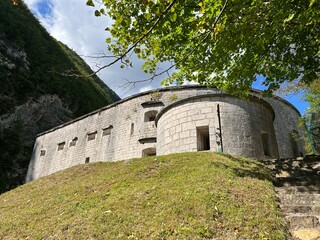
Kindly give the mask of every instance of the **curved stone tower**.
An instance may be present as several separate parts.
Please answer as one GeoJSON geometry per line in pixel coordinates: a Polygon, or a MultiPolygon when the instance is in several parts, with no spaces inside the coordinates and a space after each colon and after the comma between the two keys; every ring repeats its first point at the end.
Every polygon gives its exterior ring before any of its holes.
{"type": "Polygon", "coordinates": [[[196,151],[206,151],[226,152],[230,154],[245,156],[257,159],[274,158],[278,158],[279,156],[273,122],[275,115],[271,106],[266,101],[250,95],[247,100],[240,99],[230,95],[222,94],[204,94],[180,100],[163,108],[157,116],[157,155],[164,155],[172,153],[196,151]]]}

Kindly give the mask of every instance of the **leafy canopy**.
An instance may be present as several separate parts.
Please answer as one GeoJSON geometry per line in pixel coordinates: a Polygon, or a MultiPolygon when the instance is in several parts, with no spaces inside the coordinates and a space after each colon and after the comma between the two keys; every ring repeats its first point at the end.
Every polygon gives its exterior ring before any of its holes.
{"type": "Polygon", "coordinates": [[[319,78],[315,80],[306,88],[305,96],[306,100],[310,103],[310,111],[313,112],[318,113],[320,116],[320,78],[319,78]]]}
{"type": "Polygon", "coordinates": [[[310,104],[309,108],[307,109],[305,113],[304,118],[307,127],[309,139],[308,140],[310,147],[311,145],[312,153],[320,154],[320,78],[319,78],[315,80],[305,88],[305,98],[310,104]]]}
{"type": "MultiPolygon", "coordinates": [[[[186,80],[217,87],[232,92],[246,92],[259,74],[265,77],[264,85],[268,87],[269,92],[276,90],[283,83],[298,79],[304,83],[311,83],[319,74],[320,43],[319,45],[320,2],[315,0],[217,0],[102,0],[103,8],[95,11],[95,16],[107,15],[113,19],[112,26],[106,29],[113,37],[106,39],[108,49],[117,57],[116,61],[122,61],[124,65],[131,65],[130,58],[133,50],[137,56],[145,61],[143,68],[145,72],[156,75],[158,65],[162,62],[171,62],[171,67],[159,73],[171,73],[169,77],[164,80],[164,84],[169,84],[175,81],[182,82],[186,80]]],[[[87,5],[94,6],[93,0],[88,0],[87,5]]]]}

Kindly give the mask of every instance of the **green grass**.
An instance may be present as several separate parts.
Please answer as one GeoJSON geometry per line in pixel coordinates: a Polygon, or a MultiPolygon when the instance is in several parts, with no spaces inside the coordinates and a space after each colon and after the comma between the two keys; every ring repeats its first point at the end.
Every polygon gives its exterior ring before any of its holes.
{"type": "Polygon", "coordinates": [[[95,163],[77,166],[24,185],[7,193],[0,195],[0,239],[222,239],[286,239],[285,222],[276,202],[270,174],[260,163],[247,159],[212,153],[187,153],[157,157],[150,157],[123,162],[107,163],[95,163]]]}

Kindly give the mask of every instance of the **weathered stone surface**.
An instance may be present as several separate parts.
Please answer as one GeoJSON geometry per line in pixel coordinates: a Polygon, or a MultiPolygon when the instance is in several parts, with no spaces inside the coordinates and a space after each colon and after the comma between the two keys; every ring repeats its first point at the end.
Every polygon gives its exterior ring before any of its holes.
{"type": "Polygon", "coordinates": [[[320,227],[319,220],[317,216],[308,216],[296,214],[297,215],[289,215],[286,217],[290,226],[290,228],[295,229],[312,228],[316,228],[320,227]]]}
{"type": "Polygon", "coordinates": [[[308,228],[304,229],[293,230],[292,233],[293,236],[299,239],[308,240],[319,240],[320,238],[320,229],[308,228]]]}
{"type": "Polygon", "coordinates": [[[219,103],[220,109],[220,115],[223,140],[223,147],[225,152],[236,155],[246,156],[257,159],[272,158],[278,157],[278,150],[273,125],[273,115],[271,111],[261,103],[257,102],[243,100],[230,96],[225,96],[209,97],[205,96],[187,100],[181,103],[179,111],[174,108],[169,109],[159,118],[158,125],[158,132],[157,136],[158,140],[158,154],[161,155],[186,151],[191,151],[191,149],[185,149],[185,143],[187,139],[194,146],[193,151],[197,151],[197,138],[190,132],[199,127],[208,126],[209,130],[210,146],[212,146],[211,151],[217,151],[217,135],[215,134],[218,120],[217,113],[217,106],[219,103]],[[172,119],[183,119],[183,122],[176,123],[176,129],[179,129],[180,139],[176,138],[172,139],[176,144],[173,145],[172,142],[164,141],[166,134],[170,131],[167,127],[172,121],[172,119]],[[268,132],[269,136],[269,146],[270,156],[266,156],[263,151],[263,144],[261,140],[261,132],[268,132]],[[211,112],[214,117],[208,118],[206,115],[211,112]]]}
{"type": "Polygon", "coordinates": [[[35,145],[27,176],[27,182],[72,166],[86,162],[111,161],[124,160],[144,156],[144,153],[155,153],[159,155],[180,152],[198,151],[199,128],[206,127],[209,140],[210,151],[222,151],[220,133],[222,137],[223,152],[260,159],[275,158],[283,156],[296,157],[294,150],[298,145],[292,145],[291,141],[287,141],[293,131],[300,131],[295,123],[299,121],[299,114],[295,108],[283,100],[277,98],[263,99],[258,92],[251,93],[259,97],[250,96],[248,100],[241,99],[225,94],[218,90],[197,86],[184,86],[161,89],[140,94],[125,99],[48,131],[38,136],[35,145]],[[218,123],[217,109],[218,103],[220,107],[221,130],[218,123]],[[262,134],[267,134],[266,142],[268,147],[264,149],[262,134]],[[159,113],[155,122],[153,113],[159,113]],[[94,132],[96,137],[91,137],[94,132]]]}
{"type": "Polygon", "coordinates": [[[22,105],[16,107],[12,113],[8,114],[2,115],[0,119],[0,125],[4,128],[8,128],[12,126],[16,121],[20,122],[27,133],[22,140],[28,144],[33,144],[35,136],[40,132],[44,131],[57,125],[71,120],[73,115],[71,111],[65,106],[60,98],[56,95],[43,95],[37,99],[31,99],[26,103],[22,105]]]}
{"type": "Polygon", "coordinates": [[[286,204],[295,205],[306,205],[310,206],[311,205],[316,206],[320,206],[320,194],[309,194],[297,193],[295,194],[283,194],[281,198],[282,203],[286,204]]]}
{"type": "Polygon", "coordinates": [[[280,101],[276,98],[267,98],[266,100],[271,104],[276,114],[275,113],[274,125],[279,151],[280,157],[281,159],[302,156],[304,155],[304,142],[303,140],[305,136],[304,126],[298,127],[300,119],[298,113],[292,111],[292,107],[288,104],[284,104],[283,101],[280,101]],[[292,132],[297,130],[297,136],[295,142],[293,139],[292,132]],[[278,144],[282,142],[284,144],[278,144]]]}
{"type": "Polygon", "coordinates": [[[24,51],[19,47],[11,42],[0,39],[0,48],[2,49],[6,49],[6,55],[5,55],[0,52],[0,66],[2,65],[6,67],[11,70],[16,68],[16,66],[15,62],[20,61],[22,62],[25,69],[29,69],[30,68],[30,64],[28,60],[27,59],[27,53],[24,51]],[[10,57],[11,59],[7,58],[10,57]]]}
{"type": "Polygon", "coordinates": [[[277,196],[280,201],[280,207],[285,214],[292,237],[289,239],[300,240],[314,240],[319,239],[320,235],[320,180],[315,169],[313,169],[309,159],[289,159],[270,161],[265,161],[265,163],[271,165],[270,170],[271,168],[277,178],[275,183],[276,187],[277,196]]]}

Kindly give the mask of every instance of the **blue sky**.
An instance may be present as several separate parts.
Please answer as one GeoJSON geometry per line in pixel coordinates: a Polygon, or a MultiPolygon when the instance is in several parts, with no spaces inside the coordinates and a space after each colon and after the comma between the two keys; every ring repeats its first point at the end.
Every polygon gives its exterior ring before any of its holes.
{"type": "Polygon", "coordinates": [[[303,100],[303,98],[302,94],[297,94],[299,95],[289,96],[284,97],[285,99],[291,103],[300,111],[301,115],[303,115],[306,109],[309,107],[309,103],[308,103],[303,100]]]}
{"type": "MultiPolygon", "coordinates": [[[[26,3],[37,18],[52,36],[66,44],[72,49],[76,51],[93,69],[97,69],[97,66],[105,64],[104,60],[99,60],[86,57],[94,55],[106,49],[106,45],[105,40],[107,36],[104,30],[110,23],[109,19],[101,17],[98,18],[94,16],[94,8],[86,6],[86,0],[25,0],[26,3]]],[[[130,69],[122,69],[117,65],[111,67],[99,73],[99,77],[121,97],[125,97],[132,94],[160,87],[161,78],[155,79],[151,84],[137,84],[134,89],[122,87],[128,80],[133,81],[148,78],[141,69],[142,62],[135,58],[134,61],[134,67],[130,69]]],[[[308,105],[302,98],[302,94],[287,96],[281,96],[291,103],[303,114],[308,105]]],[[[262,90],[263,88],[261,84],[262,78],[260,77],[252,87],[262,90]]]]}
{"type": "Polygon", "coordinates": [[[36,5],[37,8],[42,17],[48,17],[52,15],[52,8],[51,4],[49,0],[42,0],[44,1],[39,1],[36,5]]]}
{"type": "MultiPolygon", "coordinates": [[[[295,94],[291,94],[287,96],[285,95],[280,95],[280,96],[292,104],[298,109],[301,114],[302,115],[303,115],[305,110],[309,107],[309,103],[303,100],[303,93],[299,92],[301,93],[295,94]]],[[[264,90],[267,88],[261,84],[263,83],[264,77],[260,76],[259,76],[257,77],[257,81],[252,85],[254,89],[264,90]]]]}

